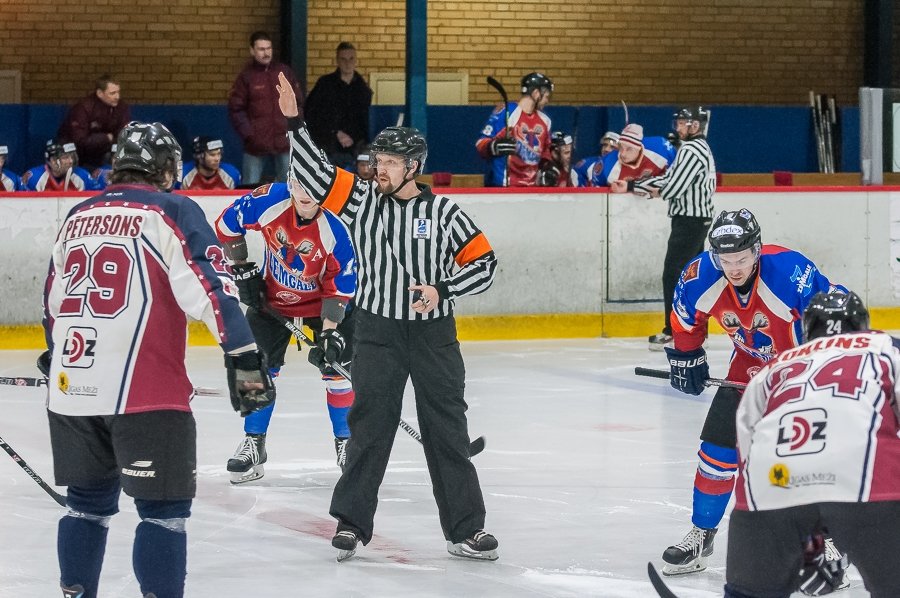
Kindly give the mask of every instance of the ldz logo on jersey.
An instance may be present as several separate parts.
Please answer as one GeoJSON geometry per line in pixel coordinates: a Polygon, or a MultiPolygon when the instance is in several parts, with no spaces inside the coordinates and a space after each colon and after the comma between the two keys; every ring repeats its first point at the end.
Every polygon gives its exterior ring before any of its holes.
{"type": "Polygon", "coordinates": [[[827,413],[825,409],[819,408],[815,408],[789,412],[781,417],[779,424],[776,453],[780,457],[784,457],[818,453],[825,449],[826,441],[827,413]]]}
{"type": "Polygon", "coordinates": [[[62,363],[63,367],[82,368],[90,368],[94,361],[97,333],[95,329],[83,327],[70,327],[67,332],[62,351],[63,357],[62,363]]]}
{"type": "Polygon", "coordinates": [[[424,218],[416,218],[414,221],[414,228],[413,237],[416,239],[431,239],[431,220],[424,218]]]}

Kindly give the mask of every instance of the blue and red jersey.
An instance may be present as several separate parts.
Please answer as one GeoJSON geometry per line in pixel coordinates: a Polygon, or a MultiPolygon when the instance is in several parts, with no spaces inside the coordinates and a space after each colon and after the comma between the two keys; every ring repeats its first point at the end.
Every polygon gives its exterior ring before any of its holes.
{"type": "Polygon", "coordinates": [[[216,232],[222,243],[227,243],[251,230],[261,231],[265,243],[263,268],[268,304],[287,317],[320,317],[322,299],[336,297],[353,298],[356,288],[356,260],[348,229],[334,214],[322,208],[312,220],[304,220],[299,217],[293,204],[288,186],[284,183],[276,183],[261,186],[238,199],[219,216],[216,222],[216,232]]]}
{"type": "Polygon", "coordinates": [[[675,348],[682,351],[690,351],[700,348],[705,340],[709,318],[716,320],[733,340],[734,347],[728,379],[738,382],[745,382],[779,353],[802,343],[802,315],[813,296],[820,292],[847,291],[844,287],[832,284],[807,257],[800,253],[777,245],[763,245],[757,266],[758,274],[746,298],[739,297],[736,289],[715,266],[709,252],[701,253],[684,268],[674,294],[671,319],[675,348]]]}
{"type": "Polygon", "coordinates": [[[549,117],[538,109],[529,114],[525,113],[516,102],[509,102],[508,107],[510,136],[516,143],[516,153],[509,156],[492,157],[489,150],[492,139],[506,136],[506,113],[502,105],[493,111],[475,145],[481,157],[492,160],[490,173],[486,182],[488,186],[502,186],[508,162],[509,170],[508,178],[510,187],[523,186],[536,186],[539,163],[551,160],[550,150],[551,140],[551,122],[549,117]]]}

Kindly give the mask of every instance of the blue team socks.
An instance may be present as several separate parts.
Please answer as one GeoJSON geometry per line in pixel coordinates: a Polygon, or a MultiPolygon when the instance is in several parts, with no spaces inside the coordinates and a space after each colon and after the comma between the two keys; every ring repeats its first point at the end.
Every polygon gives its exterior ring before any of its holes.
{"type": "Polygon", "coordinates": [[[98,523],[82,517],[73,517],[66,515],[60,521],[58,527],[58,541],[57,545],[61,576],[60,581],[63,586],[73,586],[78,584],[85,588],[83,598],[96,598],[108,532],[108,528],[98,523]]]}
{"type": "Polygon", "coordinates": [[[274,408],[274,402],[264,408],[249,414],[244,420],[244,430],[246,434],[264,434],[267,432],[274,408]]]}
{"type": "Polygon", "coordinates": [[[183,597],[186,574],[186,533],[173,531],[154,523],[143,521],[136,528],[133,550],[133,568],[143,594],[153,592],[157,598],[179,598],[183,597]]]}
{"type": "Polygon", "coordinates": [[[737,449],[721,447],[704,441],[701,445],[698,455],[700,459],[695,477],[693,496],[693,512],[692,521],[695,526],[706,529],[710,529],[718,527],[726,509],[734,487],[734,477],[737,467],[737,449]]]}

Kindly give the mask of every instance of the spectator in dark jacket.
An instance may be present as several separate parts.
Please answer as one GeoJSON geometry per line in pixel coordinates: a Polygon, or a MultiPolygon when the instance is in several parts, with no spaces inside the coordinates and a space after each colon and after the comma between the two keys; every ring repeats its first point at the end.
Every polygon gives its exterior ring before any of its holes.
{"type": "Polygon", "coordinates": [[[117,137],[119,132],[131,119],[129,106],[120,99],[120,85],[116,79],[107,73],[96,79],[94,92],[76,103],[70,109],[58,132],[57,139],[75,143],[80,165],[89,171],[93,171],[105,164],[109,164],[111,148],[117,137]]]}
{"type": "Polygon", "coordinates": [[[290,67],[273,60],[273,48],[271,38],[266,32],[258,31],[250,36],[250,53],[252,58],[237,77],[229,93],[228,105],[229,117],[233,126],[243,141],[244,151],[242,174],[245,184],[254,185],[260,182],[267,163],[271,163],[275,180],[285,181],[289,165],[289,150],[287,136],[287,121],[279,109],[278,95],[275,89],[279,73],[283,72],[293,88],[298,99],[298,108],[302,107],[303,92],[296,76],[290,67]]]}
{"type": "Polygon", "coordinates": [[[369,112],[372,96],[372,91],[364,79],[355,69],[357,65],[356,48],[349,42],[343,41],[336,47],[337,70],[318,79],[305,104],[306,121],[313,139],[319,148],[323,149],[332,164],[353,172],[360,148],[368,142],[369,112]]]}

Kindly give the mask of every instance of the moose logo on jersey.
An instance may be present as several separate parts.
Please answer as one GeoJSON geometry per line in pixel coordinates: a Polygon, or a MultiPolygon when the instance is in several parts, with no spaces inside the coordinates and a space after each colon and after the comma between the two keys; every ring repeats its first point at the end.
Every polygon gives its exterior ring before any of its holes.
{"type": "Polygon", "coordinates": [[[63,354],[62,367],[85,368],[89,368],[94,364],[95,349],[97,334],[95,328],[77,327],[70,327],[67,332],[62,351],[63,354]]]}
{"type": "Polygon", "coordinates": [[[778,353],[772,337],[761,331],[769,327],[769,318],[761,312],[755,312],[750,327],[745,327],[738,316],[732,312],[727,312],[722,315],[721,324],[726,329],[736,346],[755,358],[765,361],[772,359],[778,353]]]}
{"type": "Polygon", "coordinates": [[[776,448],[776,454],[780,457],[784,457],[813,454],[821,452],[825,448],[827,419],[827,410],[820,408],[814,408],[790,412],[782,416],[779,422],[778,436],[776,448]]]}
{"type": "Polygon", "coordinates": [[[275,234],[275,238],[281,246],[278,252],[283,262],[294,274],[299,276],[304,282],[309,282],[316,278],[318,273],[311,271],[305,274],[308,264],[322,257],[321,251],[317,250],[314,255],[315,244],[307,238],[302,238],[298,244],[294,244],[288,237],[287,233],[280,227],[275,234]]]}
{"type": "Polygon", "coordinates": [[[540,160],[542,148],[541,145],[541,140],[546,128],[541,124],[537,124],[531,127],[526,123],[520,123],[516,132],[516,137],[521,141],[517,145],[521,159],[528,164],[537,164],[540,160]]]}

